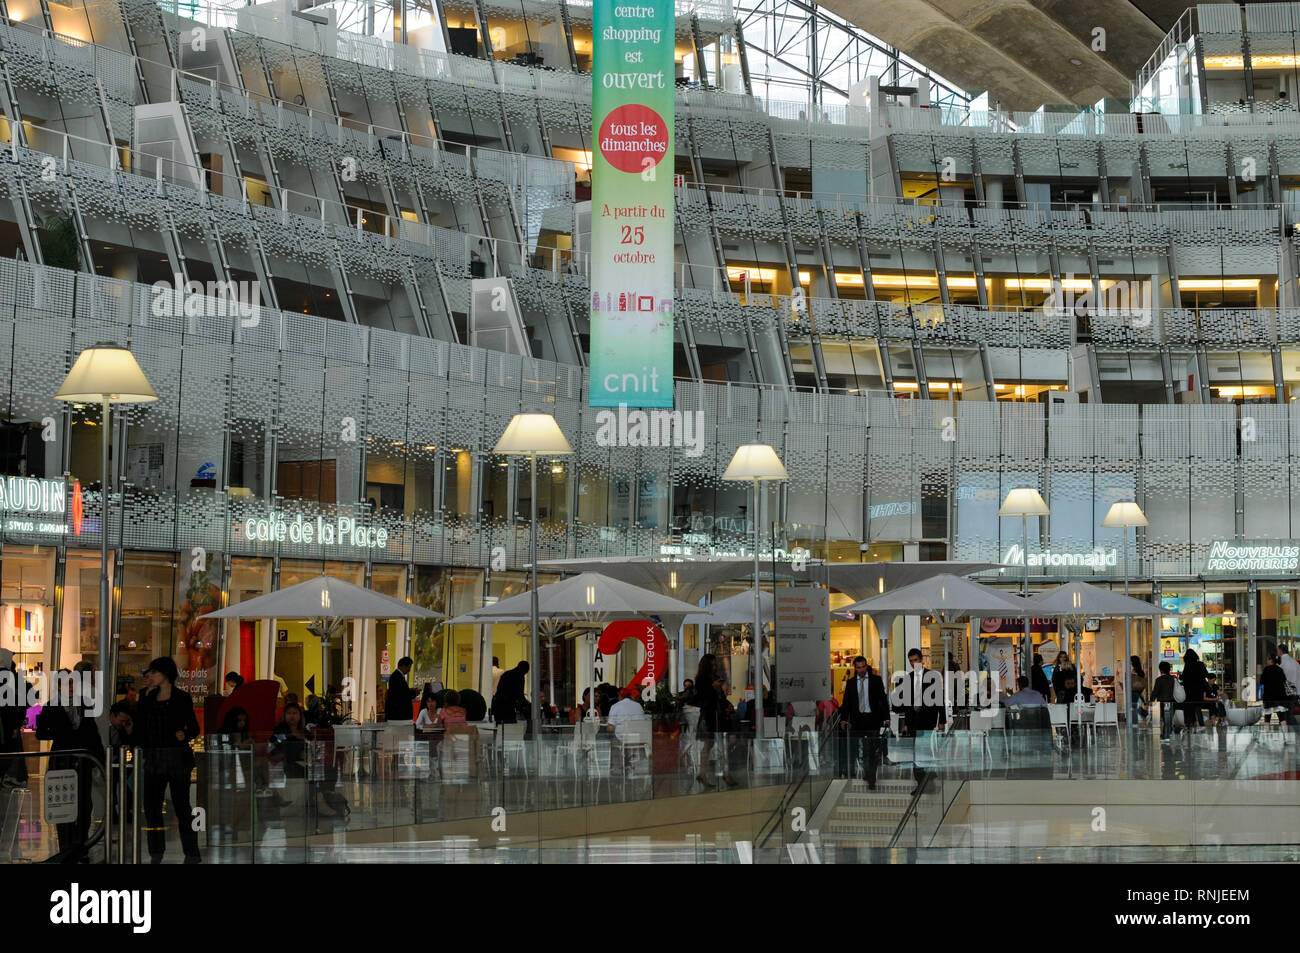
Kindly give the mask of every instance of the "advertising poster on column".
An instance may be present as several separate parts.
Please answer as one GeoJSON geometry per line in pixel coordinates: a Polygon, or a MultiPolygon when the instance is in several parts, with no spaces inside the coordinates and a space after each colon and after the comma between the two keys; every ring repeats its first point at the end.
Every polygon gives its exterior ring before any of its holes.
{"type": "Polygon", "coordinates": [[[828,591],[820,588],[786,588],[776,589],[776,665],[777,697],[779,704],[796,701],[818,701],[831,698],[828,591]]]}
{"type": "Polygon", "coordinates": [[[591,293],[591,406],[671,408],[673,404],[674,116],[674,6],[672,0],[612,1],[594,5],[594,52],[591,293]]]}
{"type": "Polygon", "coordinates": [[[202,618],[205,614],[221,608],[221,591],[222,555],[196,548],[180,552],[174,619],[174,648],[172,655],[179,669],[178,687],[190,693],[197,709],[202,710],[203,700],[208,694],[219,690],[217,669],[218,621],[202,618]]]}

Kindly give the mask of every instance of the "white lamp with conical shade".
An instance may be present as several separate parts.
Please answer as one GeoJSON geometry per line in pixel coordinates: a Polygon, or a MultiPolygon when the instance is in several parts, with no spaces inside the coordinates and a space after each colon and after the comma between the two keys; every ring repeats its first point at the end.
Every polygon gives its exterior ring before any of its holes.
{"type": "MultiPolygon", "coordinates": [[[[1123,552],[1124,594],[1129,595],[1129,578],[1127,540],[1128,527],[1149,526],[1148,520],[1136,501],[1119,501],[1112,504],[1102,522],[1103,526],[1121,529],[1121,547],[1123,552]]],[[[1136,711],[1131,692],[1132,657],[1131,650],[1131,617],[1125,616],[1124,688],[1125,692],[1126,727],[1130,729],[1134,726],[1136,711]]],[[[1153,634],[1154,656],[1158,656],[1158,641],[1153,634]]]]}
{"type": "MultiPolygon", "coordinates": [[[[1050,515],[1050,509],[1037,489],[1029,487],[1018,487],[1009,491],[998,512],[999,517],[1020,517],[1022,522],[1023,597],[1028,598],[1028,577],[1029,557],[1027,549],[1027,519],[1032,516],[1042,517],[1050,515]]],[[[1026,674],[1030,668],[1032,652],[1031,618],[1026,614],[1021,659],[1021,671],[1026,674]]]]}
{"type": "Polygon", "coordinates": [[[110,690],[115,686],[115,672],[109,631],[111,606],[108,573],[109,500],[112,482],[109,462],[111,438],[110,404],[143,403],[157,401],[157,396],[134,355],[128,348],[112,343],[99,343],[86,348],[77,357],[55,396],[57,400],[77,404],[99,403],[102,407],[101,546],[99,664],[110,690]]]}
{"type": "Polygon", "coordinates": [[[754,599],[755,605],[753,647],[754,667],[754,698],[751,706],[754,713],[755,743],[762,737],[763,699],[762,694],[762,653],[764,638],[762,623],[759,549],[761,545],[760,498],[759,482],[789,480],[789,475],[774,448],[769,445],[754,443],[739,446],[721,478],[724,481],[753,482],[755,536],[754,543],[754,599]]]}
{"type": "Polygon", "coordinates": [[[539,682],[540,678],[540,644],[537,584],[537,459],[539,455],[556,456],[573,454],[573,450],[553,416],[545,413],[519,413],[513,417],[494,448],[495,454],[524,456],[529,457],[531,488],[530,551],[530,620],[531,624],[530,697],[534,738],[539,740],[540,726],[539,682]]]}

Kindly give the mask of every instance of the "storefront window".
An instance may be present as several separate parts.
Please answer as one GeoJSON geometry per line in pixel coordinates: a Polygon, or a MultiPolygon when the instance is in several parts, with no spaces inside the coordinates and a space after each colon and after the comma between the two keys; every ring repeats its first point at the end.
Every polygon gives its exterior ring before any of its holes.
{"type": "MultiPolygon", "coordinates": [[[[435,682],[448,682],[443,672],[446,664],[447,635],[450,630],[443,620],[417,620],[412,623],[411,656],[413,660],[412,683],[435,682]]],[[[450,607],[453,572],[436,567],[421,567],[416,569],[415,603],[423,607],[451,617],[452,613],[450,607]]]]}
{"type": "Polygon", "coordinates": [[[11,421],[6,415],[0,415],[0,473],[9,476],[22,476],[43,477],[58,470],[57,442],[41,440],[42,427],[40,423],[26,420],[11,421]]]}
{"type": "MultiPolygon", "coordinates": [[[[101,571],[101,557],[99,553],[87,553],[68,550],[65,562],[62,624],[60,636],[60,658],[57,666],[50,659],[50,667],[70,668],[83,658],[93,661],[98,660],[99,614],[99,590],[101,571]]],[[[110,571],[114,556],[110,552],[110,571]]]]}
{"type": "MultiPolygon", "coordinates": [[[[406,654],[406,621],[389,619],[364,623],[373,626],[374,638],[366,660],[375,676],[378,697],[382,697],[389,677],[396,668],[398,660],[406,654]]],[[[376,566],[372,568],[371,589],[395,599],[404,600],[406,593],[406,569],[396,566],[376,566]]],[[[433,679],[419,677],[413,668],[409,685],[417,691],[433,679]]]]}
{"type": "Polygon", "coordinates": [[[1240,676],[1237,667],[1238,642],[1247,636],[1247,594],[1242,586],[1238,591],[1163,590],[1161,605],[1166,614],[1160,620],[1160,660],[1170,662],[1175,673],[1182,671],[1182,659],[1188,649],[1195,650],[1210,672],[1218,674],[1221,686],[1230,687],[1238,685],[1240,676]]]}
{"type": "Polygon", "coordinates": [[[294,499],[332,504],[338,500],[337,461],[332,460],[280,460],[277,465],[277,495],[285,499],[294,499]]]}
{"type": "MultiPolygon", "coordinates": [[[[475,689],[481,692],[490,704],[492,688],[490,647],[485,658],[480,649],[480,631],[483,627],[468,625],[448,626],[444,655],[444,683],[447,688],[463,689],[475,689]]],[[[480,570],[455,570],[445,572],[451,576],[447,589],[448,608],[444,610],[448,616],[454,617],[482,606],[483,574],[480,570]]]]}
{"type": "Polygon", "coordinates": [[[175,562],[171,554],[126,553],[120,599],[120,638],[117,670],[122,679],[138,687],[140,683],[140,673],[154,657],[173,654],[172,644],[174,611],[173,593],[176,573],[175,562]]]}
{"type": "Polygon", "coordinates": [[[49,671],[60,667],[56,660],[49,658],[53,645],[54,566],[55,554],[53,549],[9,546],[2,553],[2,584],[0,588],[0,647],[13,652],[13,661],[20,671],[37,669],[49,671]]]}
{"type": "Polygon", "coordinates": [[[460,448],[452,448],[443,458],[443,487],[442,508],[451,516],[466,518],[473,516],[472,510],[473,460],[470,451],[460,448]]]}
{"type": "MultiPolygon", "coordinates": [[[[304,620],[274,620],[275,630],[274,674],[284,681],[288,692],[295,693],[304,704],[309,695],[318,695],[324,692],[339,693],[344,678],[353,677],[357,686],[352,709],[362,719],[375,704],[374,684],[356,671],[358,667],[357,651],[360,622],[345,622],[334,635],[329,649],[329,685],[325,685],[322,644],[318,636],[309,631],[304,620]]],[[[322,573],[358,585],[364,583],[364,566],[354,563],[284,560],[281,565],[279,588],[285,589],[313,578],[322,573]]]]}
{"type": "Polygon", "coordinates": [[[367,455],[366,464],[365,498],[370,501],[378,513],[405,514],[408,490],[414,495],[414,474],[409,472],[406,456],[387,452],[372,452],[367,455]]]}
{"type": "MultiPolygon", "coordinates": [[[[264,642],[272,636],[261,631],[262,619],[226,620],[224,638],[225,658],[220,675],[223,680],[226,672],[236,671],[249,681],[266,676],[258,659],[265,658],[264,642]]],[[[270,559],[232,557],[228,594],[228,604],[235,605],[267,593],[270,587],[272,564],[270,559]]]]}
{"type": "Polygon", "coordinates": [[[219,692],[224,673],[218,671],[219,628],[217,621],[202,618],[205,614],[221,608],[221,583],[222,563],[219,554],[207,554],[197,570],[192,559],[184,559],[178,564],[172,654],[180,672],[177,686],[191,694],[197,710],[201,711],[204,697],[219,692]]]}

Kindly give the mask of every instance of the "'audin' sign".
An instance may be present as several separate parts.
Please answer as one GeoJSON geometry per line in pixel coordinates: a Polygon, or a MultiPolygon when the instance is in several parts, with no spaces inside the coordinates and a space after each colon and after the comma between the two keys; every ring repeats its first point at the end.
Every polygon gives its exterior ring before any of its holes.
{"type": "MultiPolygon", "coordinates": [[[[0,477],[0,512],[5,513],[4,530],[11,532],[65,533],[69,530],[65,519],[69,508],[69,486],[66,481],[23,477],[0,477]],[[50,519],[39,520],[34,517],[45,517],[50,519]]],[[[81,526],[81,504],[80,483],[74,483],[72,488],[73,532],[79,534],[81,526]]]]}

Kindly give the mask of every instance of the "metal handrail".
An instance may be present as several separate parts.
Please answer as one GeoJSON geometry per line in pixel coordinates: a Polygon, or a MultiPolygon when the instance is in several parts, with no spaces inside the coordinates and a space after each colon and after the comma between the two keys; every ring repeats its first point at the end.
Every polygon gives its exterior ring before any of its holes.
{"type": "MultiPolygon", "coordinates": [[[[906,827],[908,822],[915,814],[921,800],[936,774],[932,770],[924,774],[900,820],[887,846],[891,849],[896,846],[906,827]]],[[[939,749],[941,753],[951,741],[954,732],[950,729],[942,733],[942,741],[939,749]]]]}
{"type": "MultiPolygon", "coordinates": [[[[808,760],[797,777],[787,785],[786,790],[777,806],[760,827],[755,836],[754,844],[755,850],[763,847],[780,828],[782,819],[785,815],[789,805],[794,801],[799,789],[811,774],[811,759],[808,760]]],[[[822,742],[834,737],[834,733],[841,721],[841,712],[837,709],[826,722],[818,734],[819,750],[822,742]]]]}
{"type": "MultiPolygon", "coordinates": [[[[105,797],[105,817],[98,830],[82,843],[58,850],[39,863],[70,863],[85,856],[107,836],[111,823],[110,799],[105,797]]],[[[104,782],[106,793],[108,789],[108,771],[107,760],[102,761],[93,756],[90,751],[82,749],[54,750],[29,752],[25,751],[7,752],[4,756],[8,758],[24,758],[47,759],[67,757],[81,758],[90,762],[92,769],[98,769],[101,778],[104,782]]],[[[109,860],[106,851],[105,860],[109,860]]]]}

